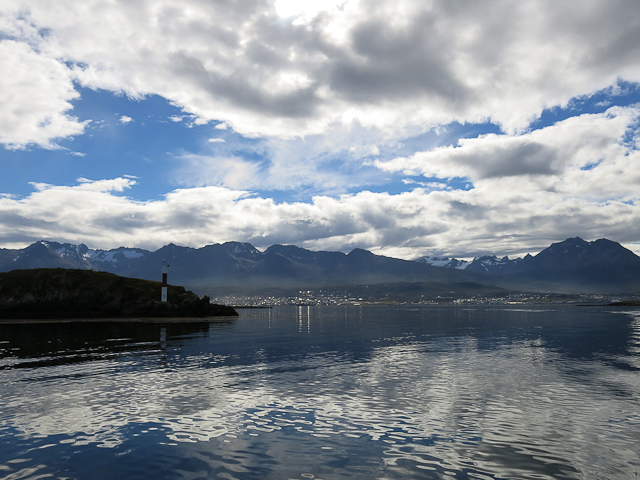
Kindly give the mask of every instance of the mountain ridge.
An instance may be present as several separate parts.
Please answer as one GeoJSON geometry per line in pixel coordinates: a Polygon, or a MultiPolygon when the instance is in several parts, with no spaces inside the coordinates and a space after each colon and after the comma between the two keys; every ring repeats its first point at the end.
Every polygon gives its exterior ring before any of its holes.
{"type": "Polygon", "coordinates": [[[616,242],[602,238],[591,242],[575,237],[552,244],[535,255],[512,259],[490,255],[480,256],[469,262],[446,258],[425,257],[412,261],[383,256],[357,248],[348,253],[309,250],[293,245],[274,244],[261,252],[249,243],[229,242],[208,245],[198,248],[179,246],[171,243],[154,251],[124,246],[109,250],[92,249],[83,244],[60,243],[42,240],[18,250],[0,249],[0,272],[21,269],[44,268],[72,268],[104,271],[128,277],[157,280],[163,260],[170,265],[170,278],[185,285],[308,286],[351,284],[377,284],[395,282],[471,282],[522,290],[558,292],[573,291],[614,293],[640,291],[640,257],[616,242]]]}
{"type": "MultiPolygon", "coordinates": [[[[479,271],[509,279],[528,279],[570,285],[573,289],[589,291],[597,285],[600,290],[620,291],[625,289],[629,291],[637,291],[640,287],[640,257],[616,242],[603,238],[588,242],[579,237],[572,237],[561,242],[553,243],[535,255],[528,254],[522,258],[510,259],[506,256],[501,258],[486,255],[474,258],[463,268],[467,271],[479,271]]],[[[451,268],[456,259],[451,259],[445,268],[451,268]]]]}

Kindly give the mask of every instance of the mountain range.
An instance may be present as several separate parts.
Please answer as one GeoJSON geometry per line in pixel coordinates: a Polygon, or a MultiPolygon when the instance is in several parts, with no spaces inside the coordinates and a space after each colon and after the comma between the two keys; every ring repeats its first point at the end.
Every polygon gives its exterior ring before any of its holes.
{"type": "Polygon", "coordinates": [[[23,249],[0,249],[0,272],[21,269],[46,268],[70,268],[103,271],[123,276],[153,280],[159,280],[163,261],[170,265],[169,283],[186,285],[190,288],[209,286],[281,287],[378,284],[396,282],[428,282],[451,283],[469,282],[481,285],[493,285],[520,291],[605,293],[629,293],[640,291],[640,257],[618,243],[605,239],[588,242],[576,237],[553,244],[536,255],[513,259],[506,257],[482,256],[469,261],[445,258],[424,257],[411,261],[376,255],[366,250],[356,249],[347,254],[340,252],[312,251],[292,245],[274,245],[261,252],[249,243],[230,242],[193,248],[169,244],[155,251],[126,247],[109,250],[92,249],[83,244],[60,243],[41,240],[23,249]]]}

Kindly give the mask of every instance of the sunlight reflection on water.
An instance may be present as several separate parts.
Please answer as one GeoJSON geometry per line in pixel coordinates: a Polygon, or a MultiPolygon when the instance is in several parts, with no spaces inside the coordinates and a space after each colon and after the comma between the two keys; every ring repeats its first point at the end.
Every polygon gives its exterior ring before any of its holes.
{"type": "MultiPolygon", "coordinates": [[[[38,478],[42,475],[72,478],[111,478],[117,474],[127,477],[184,478],[635,478],[640,471],[640,376],[640,317],[574,309],[398,308],[298,308],[248,312],[232,325],[208,325],[174,335],[159,325],[151,333],[113,334],[101,338],[96,332],[83,341],[74,330],[57,330],[59,345],[21,356],[17,334],[0,344],[0,460],[0,473],[15,478],[38,478]]],[[[47,345],[46,335],[36,341],[47,345]]]]}

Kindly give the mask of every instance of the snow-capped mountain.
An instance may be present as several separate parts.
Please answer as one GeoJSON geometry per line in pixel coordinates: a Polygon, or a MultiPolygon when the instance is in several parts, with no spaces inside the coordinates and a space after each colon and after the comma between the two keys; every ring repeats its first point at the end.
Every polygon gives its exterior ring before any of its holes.
{"type": "Polygon", "coordinates": [[[499,258],[495,255],[485,255],[476,257],[470,261],[447,257],[441,258],[430,256],[424,256],[414,260],[415,262],[427,264],[437,267],[459,269],[493,274],[502,273],[506,273],[511,271],[524,259],[518,258],[512,260],[507,256],[499,258]]]}
{"type": "Polygon", "coordinates": [[[499,259],[495,254],[491,256],[481,256],[474,258],[468,267],[468,271],[475,271],[493,274],[504,274],[513,272],[516,268],[523,260],[522,258],[509,259],[508,255],[499,259]]]}
{"type": "Polygon", "coordinates": [[[398,282],[467,282],[511,288],[614,293],[640,291],[640,257],[615,242],[604,239],[588,242],[576,237],[552,245],[534,256],[512,259],[490,255],[478,257],[469,262],[452,258],[422,257],[414,262],[377,255],[358,248],[349,253],[313,251],[291,245],[273,245],[262,253],[249,243],[231,242],[194,248],[169,244],[153,252],[139,248],[121,247],[109,250],[93,249],[85,245],[40,241],[20,250],[0,249],[0,271],[36,268],[73,268],[105,271],[129,277],[159,280],[163,261],[170,265],[170,281],[182,285],[236,285],[269,287],[273,286],[371,284],[398,282]]]}
{"type": "Polygon", "coordinates": [[[358,248],[350,253],[313,251],[291,245],[273,245],[262,253],[249,243],[230,242],[205,246],[201,248],[191,248],[169,244],[154,252],[137,248],[121,247],[110,250],[91,249],[84,245],[64,244],[48,241],[39,241],[21,250],[2,250],[0,257],[0,271],[35,268],[70,268],[91,269],[110,272],[123,276],[159,280],[163,261],[170,265],[169,280],[180,284],[235,285],[257,285],[266,286],[303,284],[308,285],[319,285],[353,283],[378,283],[398,281],[470,281],[469,276],[443,270],[409,261],[380,256],[358,248]]]}
{"type": "Polygon", "coordinates": [[[68,243],[62,244],[56,242],[40,241],[41,244],[58,253],[62,258],[73,259],[73,261],[80,261],[84,260],[90,264],[106,263],[115,264],[121,263],[130,260],[144,257],[149,251],[137,248],[120,247],[115,249],[109,250],[91,249],[83,244],[76,245],[68,243]]]}
{"type": "Polygon", "coordinates": [[[415,262],[431,265],[436,267],[451,268],[462,270],[466,269],[470,264],[471,262],[464,260],[459,260],[455,258],[449,258],[447,257],[441,258],[430,256],[424,256],[414,260],[415,262]]]}
{"type": "MultiPolygon", "coordinates": [[[[605,291],[609,292],[636,291],[640,289],[640,257],[616,242],[604,239],[589,242],[577,237],[553,244],[534,256],[528,254],[523,258],[510,259],[506,256],[500,258],[495,255],[476,256],[466,267],[464,271],[484,273],[510,279],[525,279],[548,282],[558,285],[568,286],[578,291],[605,291]]],[[[430,265],[452,268],[452,264],[444,261],[433,261],[430,265]]]]}

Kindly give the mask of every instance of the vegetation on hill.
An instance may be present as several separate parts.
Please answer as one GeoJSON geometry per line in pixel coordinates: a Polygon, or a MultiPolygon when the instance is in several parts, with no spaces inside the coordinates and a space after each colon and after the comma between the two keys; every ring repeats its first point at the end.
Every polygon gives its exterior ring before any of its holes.
{"type": "Polygon", "coordinates": [[[233,308],[221,305],[211,304],[208,297],[199,298],[196,294],[179,286],[168,286],[168,302],[160,302],[161,283],[152,281],[122,277],[110,273],[85,270],[54,268],[56,269],[43,269],[17,270],[0,274],[0,319],[45,318],[122,318],[149,317],[201,317],[238,315],[233,308]]]}

